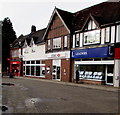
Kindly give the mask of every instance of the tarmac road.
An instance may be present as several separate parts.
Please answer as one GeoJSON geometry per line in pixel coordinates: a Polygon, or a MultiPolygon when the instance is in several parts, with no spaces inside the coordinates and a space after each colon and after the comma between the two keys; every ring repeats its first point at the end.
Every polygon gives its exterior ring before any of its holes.
{"type": "Polygon", "coordinates": [[[9,108],[4,112],[2,113],[118,113],[118,90],[114,91],[100,90],[101,89],[83,87],[76,85],[67,85],[66,83],[62,84],[57,82],[48,82],[47,80],[43,80],[37,79],[39,80],[28,78],[13,78],[3,77],[3,83],[10,83],[13,85],[3,85],[2,88],[2,96],[3,94],[2,100],[2,104],[9,108]]]}

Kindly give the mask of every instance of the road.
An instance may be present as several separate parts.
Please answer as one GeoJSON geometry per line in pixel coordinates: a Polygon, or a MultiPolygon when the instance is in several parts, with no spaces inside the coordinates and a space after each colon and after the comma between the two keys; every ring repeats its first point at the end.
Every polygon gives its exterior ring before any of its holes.
{"type": "Polygon", "coordinates": [[[3,94],[2,100],[2,104],[9,108],[4,112],[2,113],[118,113],[118,92],[115,92],[102,90],[87,88],[78,86],[61,84],[52,82],[48,82],[40,80],[29,79],[23,78],[10,78],[4,77],[3,79],[3,83],[11,83],[15,85],[8,85],[10,86],[4,85],[2,87],[2,96],[3,94]]]}

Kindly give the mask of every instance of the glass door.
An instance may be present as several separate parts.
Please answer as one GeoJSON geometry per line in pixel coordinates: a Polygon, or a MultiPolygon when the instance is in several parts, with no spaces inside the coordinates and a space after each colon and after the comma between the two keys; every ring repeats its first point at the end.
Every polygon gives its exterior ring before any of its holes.
{"type": "Polygon", "coordinates": [[[114,65],[107,65],[106,68],[106,84],[111,85],[113,85],[113,75],[114,65]]]}

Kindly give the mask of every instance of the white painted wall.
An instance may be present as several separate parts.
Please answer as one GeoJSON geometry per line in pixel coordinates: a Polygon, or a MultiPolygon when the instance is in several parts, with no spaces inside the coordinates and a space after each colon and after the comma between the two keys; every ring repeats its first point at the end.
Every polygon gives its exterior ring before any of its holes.
{"type": "Polygon", "coordinates": [[[114,87],[119,87],[120,85],[120,59],[115,59],[114,72],[114,87]]]}
{"type": "Polygon", "coordinates": [[[29,47],[29,46],[25,48],[23,48],[23,61],[30,60],[45,60],[46,59],[45,50],[45,44],[41,44],[43,45],[37,45],[39,46],[35,45],[33,47],[29,47]],[[33,50],[36,52],[32,52],[32,48],[33,50]],[[24,53],[27,51],[29,53],[24,53]]]}

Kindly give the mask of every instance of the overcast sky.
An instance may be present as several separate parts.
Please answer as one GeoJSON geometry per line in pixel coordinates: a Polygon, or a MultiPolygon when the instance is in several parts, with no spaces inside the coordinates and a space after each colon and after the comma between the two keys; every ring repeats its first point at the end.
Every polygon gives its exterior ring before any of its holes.
{"type": "Polygon", "coordinates": [[[0,20],[2,20],[6,17],[9,17],[13,25],[13,27],[16,33],[17,37],[22,34],[25,35],[30,33],[31,31],[31,26],[34,25],[35,25],[37,30],[43,29],[43,28],[47,27],[49,21],[53,11],[55,7],[71,12],[73,12],[73,13],[85,8],[89,7],[96,4],[106,1],[107,0],[0,0],[0,20]]]}

